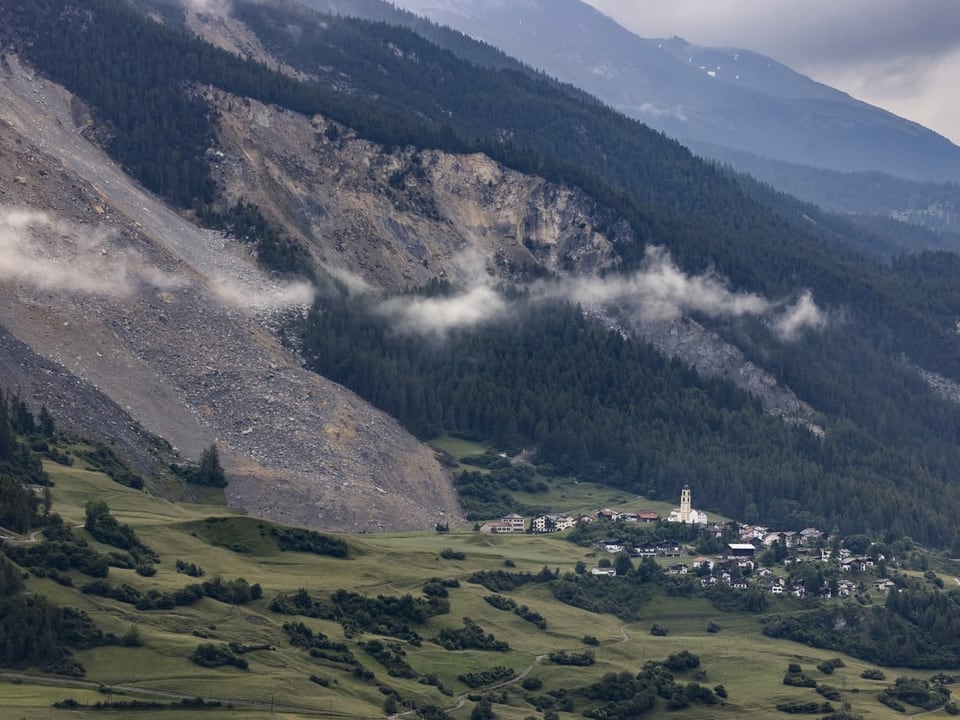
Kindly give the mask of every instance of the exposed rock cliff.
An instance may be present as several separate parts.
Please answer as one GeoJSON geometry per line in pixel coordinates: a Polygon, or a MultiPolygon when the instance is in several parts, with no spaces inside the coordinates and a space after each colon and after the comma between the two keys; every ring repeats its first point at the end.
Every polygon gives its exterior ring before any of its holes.
{"type": "Polygon", "coordinates": [[[458,258],[465,253],[478,253],[489,260],[491,270],[503,276],[565,272],[588,273],[615,267],[619,261],[613,244],[631,236],[630,227],[578,190],[558,186],[506,169],[482,154],[459,156],[441,152],[401,149],[390,152],[319,116],[312,119],[218,92],[208,92],[209,99],[220,112],[220,149],[226,157],[218,163],[217,176],[229,201],[241,198],[257,203],[271,218],[312,248],[318,260],[331,270],[346,270],[376,288],[394,291],[422,285],[437,276],[458,279],[458,258]]]}

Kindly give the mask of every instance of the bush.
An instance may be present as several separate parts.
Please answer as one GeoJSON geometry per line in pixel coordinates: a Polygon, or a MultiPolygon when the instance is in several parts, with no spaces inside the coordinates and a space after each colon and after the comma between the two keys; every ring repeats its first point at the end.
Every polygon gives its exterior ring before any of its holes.
{"type": "Polygon", "coordinates": [[[541,689],[543,683],[539,678],[531,677],[526,677],[521,683],[522,689],[533,692],[541,689]]]}
{"type": "Polygon", "coordinates": [[[667,636],[669,632],[668,628],[659,624],[660,623],[654,623],[650,629],[650,634],[654,636],[663,637],[667,636]]]}
{"type": "Polygon", "coordinates": [[[799,702],[781,703],[776,705],[777,710],[785,713],[796,714],[813,714],[830,713],[834,712],[833,706],[828,702],[819,703],[814,701],[803,703],[799,702]]]}
{"type": "Polygon", "coordinates": [[[783,679],[783,685],[799,687],[808,687],[815,688],[817,684],[815,680],[805,675],[800,664],[796,663],[789,663],[787,671],[783,679]]]}
{"type": "Polygon", "coordinates": [[[875,680],[885,680],[885,673],[881,670],[877,668],[871,668],[863,671],[860,673],[861,678],[875,680]]]}
{"type": "Polygon", "coordinates": [[[788,686],[817,688],[816,680],[803,674],[786,674],[783,679],[783,684],[788,686]]]}
{"type": "Polygon", "coordinates": [[[598,638],[592,635],[584,635],[581,641],[585,644],[593,646],[597,646],[600,644],[598,638]]]}
{"type": "Polygon", "coordinates": [[[190,563],[178,559],[175,564],[176,570],[179,573],[186,574],[191,577],[202,577],[205,573],[203,569],[194,563],[190,563]]]}
{"type": "Polygon", "coordinates": [[[836,688],[832,686],[824,684],[821,684],[816,687],[816,692],[828,700],[836,701],[838,702],[842,700],[841,692],[836,688]]]}
{"type": "Polygon", "coordinates": [[[463,617],[464,628],[460,629],[443,628],[433,641],[447,650],[463,650],[467,649],[488,650],[503,652],[510,650],[509,645],[506,641],[499,641],[490,633],[485,633],[481,627],[469,617],[463,617]]]}
{"type": "Polygon", "coordinates": [[[501,570],[485,570],[476,572],[466,579],[468,583],[481,585],[492,592],[504,592],[514,590],[526,584],[534,582],[548,582],[554,579],[554,574],[545,566],[537,575],[527,572],[519,572],[513,573],[501,570]]]}
{"type": "Polygon", "coordinates": [[[538,612],[529,608],[525,605],[522,605],[514,609],[514,613],[523,619],[533,624],[540,630],[546,630],[547,626],[547,623],[544,617],[538,612]]]}
{"type": "Polygon", "coordinates": [[[143,647],[143,641],[136,625],[132,625],[122,637],[120,642],[123,647],[143,647]]]}
{"type": "Polygon", "coordinates": [[[248,669],[248,662],[243,658],[238,656],[229,646],[225,645],[216,646],[210,643],[198,645],[198,646],[190,658],[195,664],[210,668],[226,665],[230,665],[242,669],[248,669]]]}
{"type": "Polygon", "coordinates": [[[509,598],[498,594],[485,596],[484,599],[487,603],[500,610],[507,611],[513,610],[517,608],[516,602],[509,598]]]}
{"type": "Polygon", "coordinates": [[[507,681],[513,679],[516,674],[513,669],[505,666],[497,666],[486,671],[469,673],[458,676],[459,680],[469,687],[474,689],[507,681]]]}
{"type": "Polygon", "coordinates": [[[906,712],[906,706],[891,696],[884,693],[881,693],[877,698],[880,702],[894,710],[902,713],[906,712]]]}
{"type": "Polygon", "coordinates": [[[142,489],[144,485],[143,477],[133,471],[122,461],[110,447],[98,442],[94,449],[79,451],[80,455],[92,469],[101,471],[119,484],[135,489],[142,489]]]}
{"type": "Polygon", "coordinates": [[[595,661],[595,657],[593,652],[589,650],[583,652],[561,651],[550,652],[549,657],[550,662],[561,665],[576,666],[588,666],[593,665],[595,661]]]}
{"type": "Polygon", "coordinates": [[[348,554],[348,546],[345,541],[315,531],[297,528],[274,528],[270,530],[279,548],[284,551],[295,551],[341,558],[346,558],[348,554]]]}
{"type": "Polygon", "coordinates": [[[697,655],[693,654],[686,650],[683,650],[679,653],[670,655],[662,664],[668,669],[674,672],[682,672],[687,670],[694,669],[700,666],[700,659],[697,655]]]}
{"type": "Polygon", "coordinates": [[[819,670],[825,674],[832,674],[836,668],[845,667],[841,658],[833,658],[828,660],[824,661],[817,665],[818,670],[819,670]]]}
{"type": "Polygon", "coordinates": [[[462,560],[466,559],[466,554],[460,551],[456,551],[451,548],[444,548],[440,554],[441,558],[451,560],[462,560]]]}

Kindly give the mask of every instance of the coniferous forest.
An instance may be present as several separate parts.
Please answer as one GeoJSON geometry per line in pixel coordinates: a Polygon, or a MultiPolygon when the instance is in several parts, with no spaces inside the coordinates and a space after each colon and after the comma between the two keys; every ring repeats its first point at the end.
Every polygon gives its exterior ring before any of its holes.
{"type": "MultiPolygon", "coordinates": [[[[426,438],[445,432],[488,441],[511,451],[537,447],[538,459],[554,471],[619,487],[654,498],[672,498],[683,483],[695,484],[704,504],[736,517],[790,527],[821,526],[848,532],[886,532],[934,544],[950,544],[955,533],[950,515],[941,509],[957,501],[949,470],[960,459],[950,428],[955,427],[957,412],[951,404],[929,396],[920,383],[891,365],[863,370],[876,373],[876,394],[855,398],[850,375],[839,375],[826,388],[811,380],[810,391],[822,405],[845,403],[845,419],[829,422],[825,440],[763,412],[756,400],[726,381],[704,379],[677,360],[669,361],[650,347],[599,327],[571,305],[518,309],[518,319],[433,342],[396,333],[385,319],[346,301],[318,304],[306,326],[304,352],[312,368],[342,383],[406,423],[411,430],[426,438]],[[909,476],[923,479],[907,487],[898,479],[909,476]]],[[[809,340],[822,347],[817,356],[849,347],[849,340],[839,331],[809,340]]],[[[784,364],[795,347],[783,348],[784,364]]]]}

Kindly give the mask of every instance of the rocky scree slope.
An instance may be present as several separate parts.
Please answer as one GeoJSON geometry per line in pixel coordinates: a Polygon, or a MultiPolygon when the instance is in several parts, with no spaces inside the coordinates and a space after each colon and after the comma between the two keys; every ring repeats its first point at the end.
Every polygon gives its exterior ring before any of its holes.
{"type": "Polygon", "coordinates": [[[425,284],[435,276],[458,280],[465,255],[479,255],[488,260],[490,271],[502,277],[512,278],[564,272],[591,273],[618,267],[617,243],[633,241],[630,226],[580,191],[509,170],[482,154],[454,155],[438,151],[402,149],[386,152],[382,146],[357,138],[352,131],[318,115],[312,118],[211,90],[206,96],[218,113],[220,150],[225,156],[215,167],[215,177],[229,205],[241,198],[257,205],[273,221],[310,248],[316,260],[334,274],[349,272],[377,290],[399,291],[425,284]]]}
{"type": "MultiPolygon", "coordinates": [[[[0,367],[20,368],[13,377],[25,396],[44,399],[56,419],[83,432],[137,446],[136,427],[166,439],[192,459],[210,442],[219,442],[230,482],[227,492],[230,505],[279,521],[346,531],[424,528],[441,519],[456,521],[461,517],[451,484],[432,453],[386,416],[341,387],[303,369],[297,358],[282,346],[271,331],[282,314],[301,312],[312,298],[307,286],[281,283],[259,271],[246,248],[212,232],[199,230],[130,180],[100,149],[84,137],[84,113],[67,91],[40,78],[8,54],[0,73],[0,164],[9,170],[0,179],[0,234],[5,256],[0,272],[0,324],[8,329],[0,356],[0,367]],[[110,409],[105,415],[91,416],[97,405],[110,409]],[[45,366],[40,372],[28,371],[32,363],[45,366]]],[[[151,459],[141,442],[140,465],[151,459]]]]}
{"type": "MultiPolygon", "coordinates": [[[[399,149],[389,152],[322,116],[307,117],[217,91],[205,93],[220,119],[218,139],[223,156],[214,169],[221,194],[232,203],[242,198],[259,206],[271,220],[310,249],[316,261],[335,276],[352,278],[355,286],[395,292],[422,285],[437,277],[470,284],[479,257],[492,277],[521,281],[537,276],[590,276],[619,268],[618,245],[635,242],[630,225],[577,189],[560,186],[510,170],[481,154],[462,156],[442,152],[399,149]]],[[[813,410],[761,368],[747,361],[740,351],[691,318],[664,320],[642,317],[642,313],[626,313],[631,322],[613,321],[604,307],[588,307],[588,311],[604,324],[649,342],[666,355],[679,357],[705,375],[724,377],[760,398],[768,411],[822,432],[811,420],[813,410]]]]}

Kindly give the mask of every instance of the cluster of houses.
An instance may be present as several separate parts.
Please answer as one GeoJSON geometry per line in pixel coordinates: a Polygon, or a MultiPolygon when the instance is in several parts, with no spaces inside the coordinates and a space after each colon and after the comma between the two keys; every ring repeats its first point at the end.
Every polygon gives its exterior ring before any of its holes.
{"type": "Polygon", "coordinates": [[[659,514],[651,511],[627,512],[621,512],[603,508],[594,515],[545,514],[533,517],[528,528],[524,517],[515,513],[508,514],[498,520],[485,523],[479,527],[481,532],[498,534],[507,533],[523,533],[530,532],[538,534],[560,532],[573,527],[582,522],[591,522],[597,520],[606,520],[611,522],[654,523],[660,520],[659,514]]]}
{"type": "MultiPolygon", "coordinates": [[[[529,531],[535,533],[544,533],[559,532],[575,526],[580,522],[591,522],[595,520],[606,520],[612,522],[645,523],[656,523],[662,519],[658,513],[649,510],[633,511],[618,511],[607,508],[600,510],[594,515],[544,514],[532,519],[529,531]]],[[[680,506],[673,509],[666,519],[667,522],[682,523],[704,526],[708,524],[707,513],[692,507],[692,492],[688,484],[681,491],[680,506]]],[[[528,531],[524,517],[515,513],[503,516],[500,520],[486,523],[480,526],[480,531],[490,533],[523,533],[528,531]]]]}
{"type": "MultiPolygon", "coordinates": [[[[652,511],[621,511],[605,508],[591,515],[545,514],[533,518],[528,526],[523,516],[513,513],[481,526],[481,532],[500,533],[550,533],[564,531],[580,523],[600,521],[634,523],[681,522],[699,526],[702,532],[713,535],[717,539],[728,538],[736,526],[735,542],[727,542],[723,551],[715,557],[693,557],[689,563],[679,562],[665,566],[669,575],[695,574],[701,587],[723,584],[746,590],[752,584],[773,595],[791,594],[797,597],[844,597],[856,592],[858,584],[846,579],[825,581],[821,587],[807,588],[801,578],[786,579],[756,561],[757,553],[777,548],[783,554],[780,559],[785,567],[806,562],[836,562],[844,573],[865,573],[884,557],[875,558],[855,555],[847,548],[836,548],[837,557],[833,558],[834,550],[826,546],[824,533],[815,528],[792,531],[781,531],[755,525],[709,524],[705,513],[693,508],[690,487],[683,486],[680,505],[665,518],[652,511]]],[[[666,540],[629,546],[618,540],[605,540],[598,543],[601,549],[612,554],[628,553],[632,558],[679,558],[687,555],[686,548],[676,541],[666,540]]],[[[873,581],[873,589],[886,593],[896,587],[891,580],[883,578],[873,581]]],[[[592,568],[591,574],[605,576],[617,574],[615,567],[592,568]]]]}
{"type": "MultiPolygon", "coordinates": [[[[802,599],[811,595],[823,598],[846,597],[856,592],[859,584],[845,578],[833,582],[825,581],[820,587],[808,588],[802,578],[797,577],[790,579],[779,576],[767,567],[760,566],[754,557],[761,546],[747,542],[727,544],[723,554],[715,557],[697,556],[688,561],[669,564],[665,568],[668,575],[682,575],[695,574],[701,587],[723,584],[733,588],[747,590],[753,584],[771,595],[790,594],[802,599]]],[[[686,554],[682,545],[671,540],[629,547],[618,541],[606,540],[598,544],[600,548],[612,554],[627,553],[633,558],[678,558],[686,554]]],[[[854,557],[849,550],[839,549],[839,566],[843,572],[865,573],[876,564],[870,557],[854,557]]],[[[826,562],[831,560],[831,551],[824,547],[807,553],[806,562],[826,562]]],[[[873,581],[872,588],[885,594],[896,588],[895,582],[882,578],[873,581]]],[[[600,576],[615,576],[617,570],[611,566],[593,568],[590,573],[600,576]]],[[[799,554],[784,560],[785,566],[805,561],[799,554]]],[[[806,537],[814,538],[812,532],[806,537]]]]}

